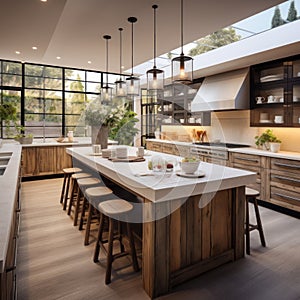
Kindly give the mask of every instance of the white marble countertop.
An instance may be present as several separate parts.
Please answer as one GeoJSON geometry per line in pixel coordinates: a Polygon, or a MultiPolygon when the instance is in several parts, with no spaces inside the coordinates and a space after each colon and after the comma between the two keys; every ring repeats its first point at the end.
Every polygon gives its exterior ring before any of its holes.
{"type": "MultiPolygon", "coordinates": [[[[300,160],[300,153],[298,152],[286,151],[280,151],[276,153],[273,152],[252,147],[246,147],[244,148],[228,148],[228,152],[232,152],[248,154],[252,154],[256,155],[272,157],[277,158],[282,158],[289,159],[300,160]]],[[[172,141],[156,139],[147,139],[147,140],[156,142],[174,144],[178,145],[182,145],[192,147],[203,147],[200,145],[196,145],[190,142],[186,142],[172,141]]],[[[212,148],[216,149],[219,147],[213,147],[212,148]]]]}
{"type": "MultiPolygon", "coordinates": [[[[199,165],[199,170],[204,172],[205,176],[201,178],[185,178],[176,175],[176,169],[173,173],[163,172],[149,172],[147,167],[148,165],[148,160],[159,153],[148,151],[145,157],[146,161],[142,162],[113,162],[100,156],[93,156],[91,147],[79,147],[77,148],[66,148],[68,153],[93,169],[98,171],[107,177],[117,182],[121,185],[133,191],[137,194],[154,202],[166,201],[188,197],[189,196],[209,193],[240,186],[246,185],[255,181],[256,177],[256,173],[246,171],[203,162],[199,165]],[[151,174],[146,176],[138,176],[146,173],[151,174]]],[[[179,160],[177,156],[160,153],[160,156],[168,159],[179,160]]],[[[128,146],[128,151],[129,155],[135,155],[137,148],[128,146]]]]}
{"type": "Polygon", "coordinates": [[[12,144],[4,144],[0,149],[0,154],[5,153],[13,153],[6,167],[6,169],[3,175],[0,175],[0,240],[0,272],[3,272],[4,264],[3,262],[5,261],[7,252],[11,226],[12,218],[14,211],[15,197],[17,192],[18,184],[18,174],[21,158],[21,152],[22,148],[20,145],[12,144]]]}

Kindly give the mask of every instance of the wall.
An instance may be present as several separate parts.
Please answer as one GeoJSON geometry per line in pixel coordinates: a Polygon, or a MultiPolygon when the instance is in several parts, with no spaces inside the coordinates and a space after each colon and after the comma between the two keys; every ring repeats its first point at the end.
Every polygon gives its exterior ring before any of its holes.
{"type": "MultiPolygon", "coordinates": [[[[192,138],[192,129],[201,130],[206,130],[209,141],[213,141],[217,140],[242,144],[247,144],[255,147],[255,136],[260,134],[268,128],[268,127],[250,127],[250,110],[245,110],[243,111],[213,112],[211,116],[211,126],[198,126],[194,127],[188,126],[162,126],[162,131],[175,132],[178,134],[189,134],[192,138]]],[[[275,128],[269,127],[274,133],[282,142],[281,149],[283,151],[293,151],[300,152],[300,128],[275,128]]]]}

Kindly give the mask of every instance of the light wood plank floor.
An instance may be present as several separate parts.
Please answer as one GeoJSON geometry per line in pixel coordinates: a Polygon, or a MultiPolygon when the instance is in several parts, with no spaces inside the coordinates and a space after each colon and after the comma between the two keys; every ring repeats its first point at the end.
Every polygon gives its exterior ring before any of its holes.
{"type": "MultiPolygon", "coordinates": [[[[17,271],[18,299],[22,300],[67,299],[149,299],[142,288],[141,273],[134,273],[131,267],[123,268],[126,258],[114,265],[113,280],[110,285],[104,285],[105,270],[103,256],[101,265],[93,263],[92,258],[94,245],[93,241],[89,246],[83,246],[83,232],[79,232],[59,203],[59,196],[62,183],[62,178],[22,183],[22,209],[20,235],[18,251],[18,267],[17,271]]],[[[204,300],[225,299],[262,299],[295,300],[300,298],[300,220],[264,208],[260,208],[267,244],[267,248],[261,248],[257,232],[252,232],[251,237],[251,255],[234,263],[230,263],[179,286],[171,293],[160,298],[163,299],[200,299],[204,300]]]]}

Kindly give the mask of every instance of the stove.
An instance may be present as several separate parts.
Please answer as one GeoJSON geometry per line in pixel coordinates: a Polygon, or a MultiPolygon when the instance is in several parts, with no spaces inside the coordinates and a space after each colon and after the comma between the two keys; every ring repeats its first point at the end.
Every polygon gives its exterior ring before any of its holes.
{"type": "Polygon", "coordinates": [[[193,143],[195,147],[190,148],[190,153],[193,155],[201,155],[206,157],[215,158],[226,160],[228,160],[228,149],[231,148],[237,148],[250,147],[249,145],[241,144],[229,143],[225,143],[205,142],[195,142],[193,143]]]}

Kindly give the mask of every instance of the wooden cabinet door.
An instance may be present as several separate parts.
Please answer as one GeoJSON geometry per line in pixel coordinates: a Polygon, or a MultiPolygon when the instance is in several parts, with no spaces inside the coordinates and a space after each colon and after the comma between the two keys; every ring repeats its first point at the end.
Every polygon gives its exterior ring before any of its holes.
{"type": "Polygon", "coordinates": [[[37,167],[36,160],[37,162],[36,155],[36,147],[28,147],[22,149],[22,176],[24,177],[33,176],[37,175],[37,167]]]}
{"type": "Polygon", "coordinates": [[[72,167],[72,157],[68,154],[66,152],[66,146],[59,146],[61,147],[56,147],[56,174],[58,174],[62,173],[62,169],[64,168],[68,168],[72,167]]]}
{"type": "Polygon", "coordinates": [[[37,165],[38,175],[45,175],[54,174],[56,170],[56,155],[55,148],[57,147],[46,147],[42,146],[44,147],[37,147],[37,156],[36,154],[37,160],[37,165]]]}

